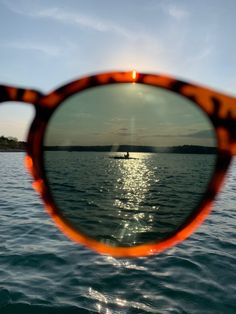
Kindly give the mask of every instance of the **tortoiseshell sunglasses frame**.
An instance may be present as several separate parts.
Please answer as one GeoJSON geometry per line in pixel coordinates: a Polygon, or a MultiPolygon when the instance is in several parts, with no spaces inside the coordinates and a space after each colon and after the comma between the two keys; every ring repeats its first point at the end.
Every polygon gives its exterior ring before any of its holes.
{"type": "Polygon", "coordinates": [[[14,101],[18,101],[32,104],[35,108],[36,114],[29,131],[27,145],[26,165],[34,179],[33,186],[40,194],[45,204],[47,211],[61,231],[71,239],[84,245],[100,253],[109,254],[115,257],[135,257],[148,255],[160,252],[186,239],[204,220],[210,212],[215,197],[221,187],[232,156],[236,154],[236,98],[228,96],[201,86],[181,81],[169,76],[149,74],[144,74],[128,71],[130,72],[116,72],[104,73],[86,77],[76,80],[46,95],[34,90],[5,86],[0,86],[0,102],[14,101]],[[114,247],[107,244],[101,243],[77,231],[67,222],[62,217],[53,200],[47,181],[44,169],[43,146],[45,131],[50,117],[58,106],[67,98],[74,94],[93,87],[119,83],[139,83],[162,88],[178,94],[190,100],[203,110],[214,126],[217,142],[217,157],[215,170],[204,197],[198,209],[194,210],[191,216],[181,228],[168,238],[158,242],[149,244],[144,244],[131,247],[114,247]]]}

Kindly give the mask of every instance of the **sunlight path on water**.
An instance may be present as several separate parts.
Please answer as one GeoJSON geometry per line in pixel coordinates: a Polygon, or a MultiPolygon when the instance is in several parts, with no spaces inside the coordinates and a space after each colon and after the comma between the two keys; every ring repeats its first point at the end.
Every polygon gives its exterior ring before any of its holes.
{"type": "MultiPolygon", "coordinates": [[[[118,163],[119,173],[114,189],[114,193],[117,195],[122,195],[122,198],[115,198],[113,206],[119,208],[117,215],[121,220],[119,227],[114,231],[113,235],[117,240],[135,244],[137,234],[143,233],[152,229],[153,214],[148,211],[140,210],[145,203],[146,197],[152,182],[155,181],[155,175],[148,165],[147,160],[150,159],[150,155],[138,154],[132,154],[132,158],[138,158],[135,160],[123,160],[118,163]]],[[[153,206],[153,209],[157,210],[159,206],[153,206]]]]}

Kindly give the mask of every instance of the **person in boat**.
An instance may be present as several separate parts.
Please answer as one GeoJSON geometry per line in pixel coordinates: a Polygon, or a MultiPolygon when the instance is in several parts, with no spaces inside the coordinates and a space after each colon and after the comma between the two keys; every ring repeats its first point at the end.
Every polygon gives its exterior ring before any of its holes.
{"type": "Polygon", "coordinates": [[[129,152],[127,152],[124,156],[124,158],[127,158],[128,160],[129,156],[129,152]]]}

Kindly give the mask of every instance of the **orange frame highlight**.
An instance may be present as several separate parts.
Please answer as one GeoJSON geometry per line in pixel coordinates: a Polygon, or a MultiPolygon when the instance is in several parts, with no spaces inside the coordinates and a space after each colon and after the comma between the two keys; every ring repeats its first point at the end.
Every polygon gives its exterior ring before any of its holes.
{"type": "Polygon", "coordinates": [[[158,253],[184,240],[191,235],[194,230],[199,226],[210,213],[214,199],[221,187],[232,156],[236,154],[236,98],[212,90],[204,87],[178,80],[173,77],[161,75],[138,73],[134,71],[118,72],[103,73],[82,78],[67,84],[46,95],[34,90],[5,86],[0,86],[0,102],[9,101],[19,101],[33,104],[36,110],[36,114],[31,126],[28,136],[27,149],[27,155],[25,159],[25,163],[34,179],[33,186],[43,199],[47,211],[61,231],[71,239],[84,245],[102,254],[109,254],[115,257],[135,257],[149,255],[158,253]],[[144,244],[131,247],[115,247],[101,243],[74,229],[69,223],[64,220],[55,204],[48,185],[44,169],[43,152],[43,148],[44,134],[49,120],[55,109],[67,98],[74,94],[93,87],[112,84],[129,83],[134,83],[134,82],[158,87],[171,91],[189,99],[196,105],[202,109],[209,118],[215,129],[218,145],[217,161],[214,174],[209,185],[204,198],[199,207],[192,214],[184,224],[172,235],[165,240],[150,244],[144,244]]]}

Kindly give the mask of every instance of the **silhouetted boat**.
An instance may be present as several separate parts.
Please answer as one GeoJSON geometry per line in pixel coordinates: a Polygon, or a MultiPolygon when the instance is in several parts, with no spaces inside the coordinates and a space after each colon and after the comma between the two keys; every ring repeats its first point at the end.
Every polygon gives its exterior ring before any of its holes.
{"type": "Polygon", "coordinates": [[[109,158],[116,159],[120,159],[127,160],[136,159],[138,158],[131,157],[117,156],[110,156],[109,158]]]}
{"type": "Polygon", "coordinates": [[[112,156],[109,158],[118,159],[123,159],[127,160],[132,159],[137,159],[129,156],[129,152],[128,151],[125,155],[121,156],[112,156]]]}

